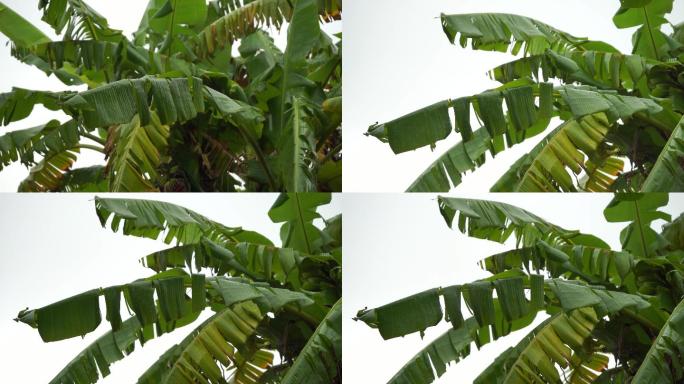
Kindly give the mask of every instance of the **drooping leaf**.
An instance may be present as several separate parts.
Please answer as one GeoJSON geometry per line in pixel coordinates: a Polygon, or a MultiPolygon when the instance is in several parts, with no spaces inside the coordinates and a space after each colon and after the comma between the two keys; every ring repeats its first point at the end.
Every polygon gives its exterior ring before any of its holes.
{"type": "Polygon", "coordinates": [[[369,127],[368,133],[379,138],[380,140],[388,142],[394,153],[396,154],[415,149],[427,145],[434,145],[436,142],[445,138],[451,133],[452,127],[449,118],[448,111],[449,103],[446,101],[442,101],[386,123],[369,127]]]}
{"type": "Polygon", "coordinates": [[[58,153],[76,147],[80,139],[80,130],[76,122],[71,120],[63,124],[56,120],[51,120],[46,124],[26,129],[13,131],[1,136],[0,137],[0,158],[1,162],[0,167],[8,165],[15,161],[19,160],[26,165],[35,165],[34,153],[44,156],[50,153],[58,153]]]}
{"type": "Polygon", "coordinates": [[[232,276],[242,276],[259,281],[266,281],[281,284],[291,284],[296,288],[300,287],[309,279],[321,279],[326,277],[321,272],[323,263],[334,261],[331,256],[306,254],[293,249],[272,247],[268,245],[243,242],[235,243],[218,244],[207,239],[203,239],[198,243],[182,245],[153,253],[140,260],[144,265],[158,272],[173,268],[209,268],[218,275],[230,274],[232,276]]]}
{"type": "MultiPolygon", "coordinates": [[[[472,104],[478,118],[483,122],[492,141],[485,143],[493,155],[503,149],[502,142],[493,140],[505,134],[509,147],[543,131],[552,116],[552,85],[544,83],[537,86],[524,85],[489,91],[469,97],[439,102],[384,124],[376,124],[369,127],[367,134],[389,143],[394,153],[400,153],[427,145],[432,145],[448,136],[452,129],[460,133],[464,143],[474,140],[483,141],[484,133],[473,132],[470,126],[470,104],[472,104]],[[453,107],[456,118],[453,129],[449,120],[448,107],[453,107]],[[504,99],[508,110],[504,113],[502,106],[504,99]],[[538,99],[538,107],[534,102],[538,99]]],[[[480,163],[479,157],[470,153],[481,146],[471,144],[472,150],[467,152],[471,161],[480,163]]],[[[462,168],[452,169],[445,164],[450,175],[456,171],[463,172],[462,168]]],[[[455,176],[451,179],[455,184],[455,176]]]]}
{"type": "Polygon", "coordinates": [[[83,118],[83,123],[87,128],[106,127],[115,124],[128,124],[137,113],[143,125],[149,124],[150,118],[150,109],[153,108],[162,124],[167,124],[191,119],[204,110],[204,100],[201,90],[201,80],[197,78],[176,78],[170,79],[150,77],[132,80],[121,80],[93,89],[82,92],[70,98],[65,104],[74,110],[74,114],[83,118]]]}
{"type": "Polygon", "coordinates": [[[585,48],[600,48],[605,51],[618,52],[615,48],[606,43],[598,41],[592,41],[585,38],[579,38],[558,30],[541,22],[527,17],[510,14],[464,14],[448,15],[442,14],[441,18],[443,30],[451,42],[455,43],[457,36],[462,47],[465,47],[470,39],[473,49],[507,52],[512,44],[512,53],[516,55],[522,47],[524,54],[539,54],[550,48],[556,51],[563,52],[569,50],[581,50],[585,48]]]}
{"type": "Polygon", "coordinates": [[[596,87],[600,89],[636,89],[646,78],[647,67],[645,59],[637,55],[624,55],[614,52],[588,51],[575,51],[559,53],[549,49],[540,54],[521,58],[501,65],[491,70],[489,76],[503,84],[528,77],[532,77],[540,81],[546,81],[550,78],[559,78],[566,84],[577,82],[584,85],[596,87]]]}
{"type": "Polygon", "coordinates": [[[95,384],[101,378],[107,377],[110,373],[110,366],[114,363],[122,359],[127,355],[133,352],[135,346],[135,342],[140,336],[141,326],[136,317],[132,317],[123,322],[117,331],[108,331],[97,339],[67,364],[50,382],[50,384],[75,383],[80,383],[95,384]]]}
{"type": "Polygon", "coordinates": [[[227,227],[211,220],[195,212],[171,203],[148,200],[101,198],[95,197],[95,206],[101,225],[106,226],[110,221],[110,228],[116,232],[123,223],[123,234],[156,239],[160,233],[165,232],[164,240],[167,244],[174,240],[179,243],[183,244],[198,243],[202,237],[217,241],[223,241],[230,239],[237,241],[246,241],[260,244],[273,245],[270,241],[258,233],[237,228],[227,227]]]}
{"type": "Polygon", "coordinates": [[[43,11],[43,15],[42,20],[51,25],[57,34],[61,34],[65,27],[67,28],[65,34],[65,40],[77,40],[83,37],[94,40],[118,41],[122,36],[121,31],[110,28],[106,19],[83,1],[77,0],[40,0],[38,7],[43,11]]]}
{"type": "Polygon", "coordinates": [[[18,316],[19,320],[37,328],[43,341],[47,342],[58,341],[77,336],[82,336],[95,330],[100,323],[101,317],[98,300],[99,293],[96,289],[80,294],[32,311],[25,310],[20,312],[18,316]]]}
{"type": "Polygon", "coordinates": [[[11,92],[4,93],[0,94],[0,116],[2,125],[7,125],[12,122],[22,120],[30,115],[35,105],[39,104],[43,105],[47,109],[55,111],[60,109],[60,100],[67,95],[73,94],[70,92],[61,92],[37,91],[18,88],[13,88],[11,92]]]}
{"type": "Polygon", "coordinates": [[[101,313],[98,297],[104,294],[107,311],[107,318],[115,332],[121,325],[121,318],[114,313],[119,301],[114,292],[122,292],[128,306],[143,327],[156,325],[158,335],[171,331],[177,327],[194,321],[203,309],[207,302],[200,297],[208,297],[213,301],[229,306],[248,301],[253,301],[266,312],[277,312],[290,304],[301,308],[313,305],[314,301],[302,293],[281,288],[273,288],[257,283],[253,284],[245,280],[220,277],[211,277],[206,279],[207,285],[200,287],[207,292],[197,294],[200,301],[187,298],[186,288],[192,285],[192,277],[180,270],[170,270],[126,284],[101,289],[95,289],[34,310],[24,310],[19,313],[18,320],[37,328],[45,342],[61,340],[90,333],[101,323],[101,313]],[[198,311],[192,311],[193,305],[198,311]]]}
{"type": "Polygon", "coordinates": [[[609,249],[608,245],[597,237],[565,229],[555,225],[526,210],[504,203],[480,200],[454,198],[439,196],[438,202],[442,215],[450,228],[458,218],[458,230],[470,236],[503,243],[514,233],[517,242],[523,246],[535,245],[540,239],[550,243],[586,245],[609,249]]]}
{"type": "MultiPolygon", "coordinates": [[[[539,287],[529,281],[537,281],[536,274],[527,278],[520,276],[502,278],[502,282],[496,284],[488,280],[483,280],[459,286],[458,290],[462,293],[467,305],[479,327],[491,327],[495,337],[506,335],[511,331],[522,328],[531,322],[537,312],[544,306],[543,288],[541,292],[541,305],[537,302],[529,302],[525,297],[525,289],[530,289],[531,295],[535,297],[540,294],[539,287]],[[497,298],[493,297],[496,286],[497,298]]],[[[453,304],[453,287],[430,289],[373,309],[366,309],[358,311],[356,319],[364,322],[371,327],[377,328],[384,339],[389,339],[417,332],[423,334],[426,329],[436,325],[443,319],[450,321],[457,328],[463,326],[463,315],[460,307],[453,304]],[[444,296],[445,307],[442,311],[440,296],[444,296]]],[[[549,284],[554,283],[550,279],[549,284]]]]}
{"type": "Polygon", "coordinates": [[[29,47],[37,44],[49,42],[51,40],[45,34],[25,19],[1,2],[0,3],[0,32],[7,36],[15,45],[23,47],[29,47]]]}
{"type": "Polygon", "coordinates": [[[480,341],[480,335],[484,335],[485,331],[478,335],[478,325],[474,318],[470,318],[465,321],[464,326],[450,329],[430,343],[403,366],[388,382],[394,384],[423,383],[432,383],[436,378],[433,372],[433,366],[437,374],[437,377],[441,377],[446,371],[447,365],[453,362],[457,363],[462,359],[469,355],[472,342],[480,341]]]}
{"type": "Polygon", "coordinates": [[[16,58],[27,64],[32,65],[49,75],[53,74],[66,85],[77,85],[85,83],[92,87],[97,87],[111,79],[121,78],[127,75],[136,76],[141,70],[146,71],[150,70],[150,62],[143,48],[134,46],[124,39],[118,43],[109,41],[89,40],[58,41],[38,44],[27,47],[13,46],[11,54],[16,58]]]}

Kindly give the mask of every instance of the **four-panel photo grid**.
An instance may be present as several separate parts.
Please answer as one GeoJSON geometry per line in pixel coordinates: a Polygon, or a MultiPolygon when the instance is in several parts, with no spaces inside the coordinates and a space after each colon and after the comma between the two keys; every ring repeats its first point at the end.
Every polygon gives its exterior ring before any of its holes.
{"type": "Polygon", "coordinates": [[[19,384],[462,384],[684,384],[684,0],[372,0],[336,0],[0,0],[0,338],[3,346],[0,383],[19,384]]]}

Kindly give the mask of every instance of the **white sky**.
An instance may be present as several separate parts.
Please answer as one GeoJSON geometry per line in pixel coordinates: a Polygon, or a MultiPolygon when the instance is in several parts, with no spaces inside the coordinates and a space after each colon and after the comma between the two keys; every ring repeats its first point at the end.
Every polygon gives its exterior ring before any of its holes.
{"type": "MultiPolygon", "coordinates": [[[[127,236],[101,227],[94,208],[93,194],[3,194],[0,200],[0,231],[3,235],[0,267],[0,339],[5,347],[2,357],[5,362],[0,381],[8,383],[46,383],[80,352],[109,329],[109,324],[104,318],[99,328],[82,339],[78,337],[57,342],[43,343],[37,331],[24,324],[13,321],[19,311],[27,307],[34,309],[91,289],[126,283],[155,273],[145,268],[137,261],[145,255],[169,247],[161,241],[127,236]]],[[[110,197],[142,198],[168,201],[186,207],[228,226],[240,226],[263,233],[276,244],[280,244],[279,232],[280,226],[271,222],[266,213],[278,195],[265,194],[172,194],[156,194],[106,195],[110,197]]],[[[207,311],[196,322],[147,343],[142,349],[136,342],[136,352],[111,366],[112,373],[101,383],[133,383],[167,349],[181,340],[211,312],[207,311]]],[[[326,219],[341,212],[341,197],[335,194],[332,203],[318,210],[326,219]]]]}
{"type": "MultiPolygon", "coordinates": [[[[344,191],[369,192],[402,192],[437,158],[461,139],[454,132],[445,140],[438,142],[434,153],[427,147],[395,156],[389,146],[372,137],[363,136],[369,125],[378,122],[383,123],[441,100],[474,94],[495,87],[498,83],[487,78],[486,71],[513,59],[511,55],[495,52],[474,51],[451,45],[441,29],[439,14],[490,12],[513,13],[532,17],[577,36],[584,36],[608,42],[624,52],[630,52],[632,30],[618,30],[612,23],[612,17],[619,7],[618,0],[607,1],[585,0],[562,1],[522,0],[464,0],[454,1],[424,0],[419,2],[384,0],[349,0],[345,2],[344,87],[343,138],[347,151],[345,155],[344,191]]],[[[532,148],[545,135],[541,134],[498,155],[473,174],[467,175],[462,184],[453,191],[459,192],[487,191],[515,160],[532,148]]],[[[684,21],[684,2],[676,1],[670,18],[674,23],[684,21]]]]}
{"type": "MultiPolygon", "coordinates": [[[[44,73],[35,67],[24,64],[11,57],[7,38],[0,32],[0,93],[10,91],[12,87],[42,90],[60,91],[69,89],[76,90],[85,90],[87,86],[68,87],[63,84],[54,76],[47,77],[44,73]]],[[[129,37],[137,30],[141,18],[148,2],[143,0],[88,0],[87,3],[107,19],[112,28],[123,30],[125,35],[129,37]]],[[[40,29],[48,36],[54,40],[58,39],[49,25],[41,21],[42,11],[38,11],[38,0],[3,0],[4,3],[40,29]]],[[[68,116],[61,112],[50,111],[39,105],[34,108],[32,115],[25,119],[0,128],[4,131],[28,128],[43,124],[52,119],[58,119],[63,122],[67,120],[68,116]]],[[[28,170],[21,164],[17,162],[0,171],[0,191],[15,192],[19,184],[28,174],[28,170]]],[[[75,167],[82,167],[98,164],[104,164],[102,155],[93,151],[83,150],[79,155],[75,167]]],[[[272,28],[270,32],[277,46],[283,50],[286,45],[287,22],[278,33],[272,28]]],[[[342,28],[342,21],[336,21],[331,23],[322,24],[322,29],[331,34],[340,32],[342,28]]]]}
{"type": "MultiPolygon", "coordinates": [[[[450,230],[439,212],[435,194],[344,194],[344,236],[345,248],[343,294],[344,299],[343,316],[343,375],[346,383],[385,383],[416,353],[449,328],[447,323],[427,329],[424,341],[416,334],[384,341],[377,330],[352,320],[359,309],[376,307],[427,289],[470,282],[491,275],[481,270],[476,262],[490,255],[514,248],[513,244],[504,245],[484,240],[469,238],[456,230],[450,230]]],[[[612,198],[608,194],[463,194],[458,197],[487,199],[515,204],[567,229],[578,229],[598,236],[615,249],[620,249],[619,232],[625,226],[621,223],[605,223],[602,211],[612,198]]],[[[469,383],[503,351],[516,343],[530,331],[529,327],[485,346],[480,352],[473,346],[469,357],[455,365],[451,365],[437,383],[469,383]]],[[[684,211],[684,194],[670,195],[669,205],[663,210],[675,216],[684,211]]],[[[653,227],[659,231],[663,221],[657,221],[653,227]]],[[[545,319],[543,314],[538,316],[535,324],[545,319]]]]}

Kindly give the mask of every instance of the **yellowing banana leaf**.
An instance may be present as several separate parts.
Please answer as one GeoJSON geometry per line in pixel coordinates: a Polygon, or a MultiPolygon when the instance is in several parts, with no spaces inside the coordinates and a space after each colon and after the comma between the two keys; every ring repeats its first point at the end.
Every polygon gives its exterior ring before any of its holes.
{"type": "MultiPolygon", "coordinates": [[[[556,314],[539,325],[519,343],[506,351],[501,355],[475,379],[474,383],[507,383],[530,382],[561,382],[559,368],[566,368],[576,363],[577,356],[585,355],[584,349],[582,345],[585,339],[590,338],[590,333],[597,324],[599,319],[591,308],[582,308],[568,314],[564,313],[556,314]]],[[[608,360],[604,355],[605,359],[597,357],[602,363],[597,367],[599,371],[606,368],[608,360]]],[[[572,367],[573,372],[583,368],[582,364],[578,364],[572,367]]]]}
{"type": "MultiPolygon", "coordinates": [[[[278,0],[265,0],[243,1],[228,2],[230,8],[228,13],[215,21],[204,29],[198,36],[198,44],[196,48],[196,53],[201,56],[214,54],[215,50],[231,46],[234,41],[246,37],[260,28],[273,27],[279,30],[285,21],[291,21],[293,14],[293,9],[296,3],[278,0]]],[[[318,13],[322,21],[332,21],[340,18],[342,9],[341,0],[317,0],[318,13]]]]}
{"type": "Polygon", "coordinates": [[[50,152],[45,155],[43,159],[33,166],[25,179],[19,185],[18,192],[44,192],[56,190],[62,183],[65,174],[72,166],[76,159],[77,154],[79,151],[78,145],[60,152],[50,152]]]}
{"type": "Polygon", "coordinates": [[[119,125],[110,134],[110,140],[115,143],[110,153],[107,167],[109,171],[109,190],[119,192],[142,192],[159,191],[157,170],[166,151],[169,132],[169,127],[161,124],[159,119],[155,113],[151,113],[148,124],[142,125],[139,116],[135,115],[129,123],[119,125]]]}
{"type": "Polygon", "coordinates": [[[220,311],[198,327],[179,344],[170,349],[139,378],[138,383],[163,383],[224,382],[224,370],[234,377],[235,383],[256,383],[260,375],[272,362],[273,356],[271,352],[261,350],[254,346],[252,339],[264,315],[253,302],[245,302],[220,311]],[[252,374],[245,375],[245,370],[252,374]]]}

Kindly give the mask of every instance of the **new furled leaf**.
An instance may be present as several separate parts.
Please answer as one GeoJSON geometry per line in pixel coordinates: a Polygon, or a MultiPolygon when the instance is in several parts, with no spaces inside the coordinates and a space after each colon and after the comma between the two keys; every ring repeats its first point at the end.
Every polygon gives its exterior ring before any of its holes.
{"type": "Polygon", "coordinates": [[[314,131],[309,122],[312,118],[309,108],[299,99],[295,97],[292,103],[292,112],[289,120],[284,129],[281,139],[279,159],[282,166],[281,172],[285,188],[288,192],[311,192],[317,190],[317,185],[314,178],[315,172],[314,168],[316,164],[315,136],[314,131]]]}
{"type": "Polygon", "coordinates": [[[122,359],[127,355],[133,352],[135,347],[135,341],[141,337],[141,333],[142,327],[136,317],[132,317],[123,322],[118,330],[114,331],[110,330],[97,339],[67,364],[49,383],[52,384],[75,383],[95,384],[100,378],[106,377],[111,373],[110,368],[112,364],[122,359]]]}

